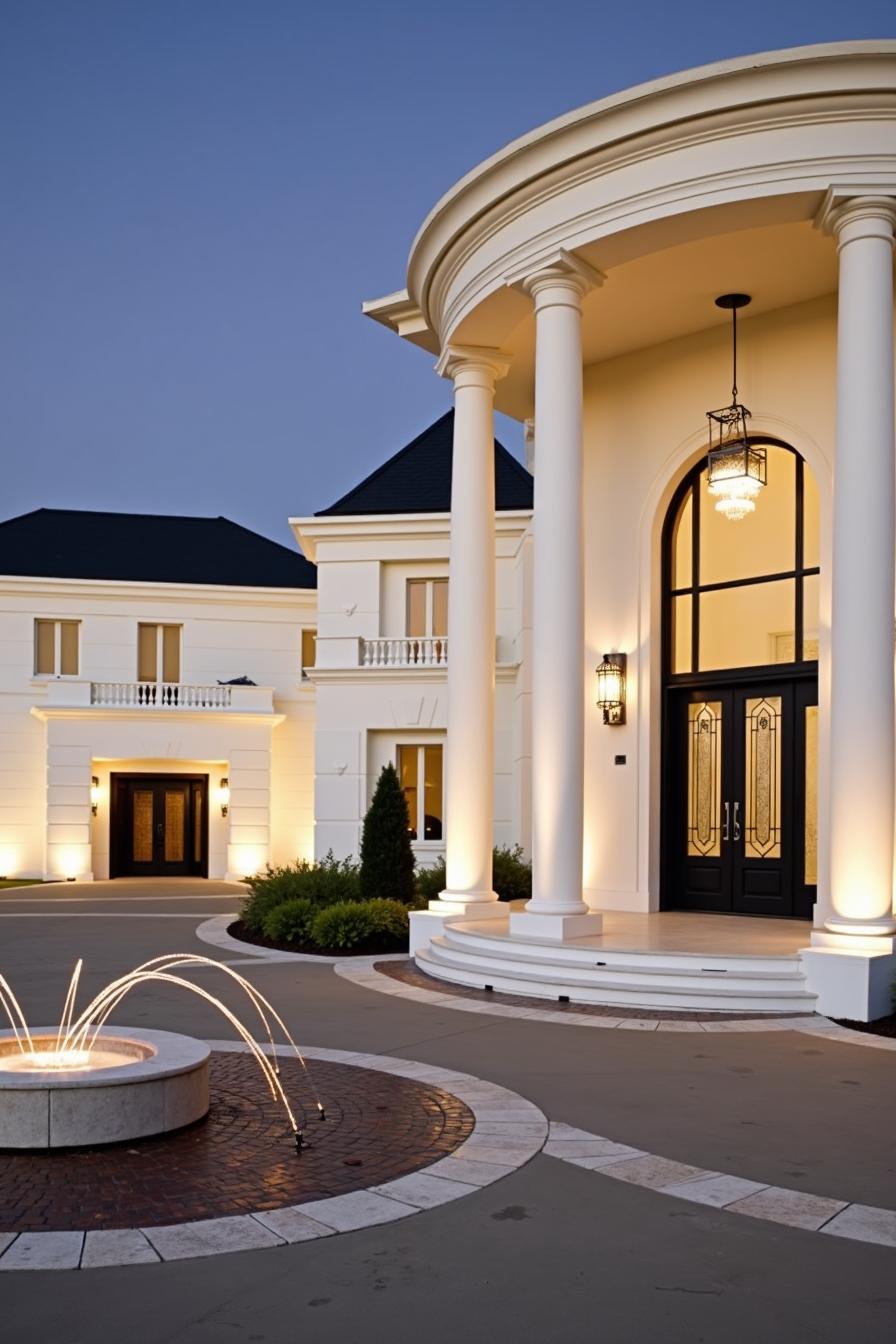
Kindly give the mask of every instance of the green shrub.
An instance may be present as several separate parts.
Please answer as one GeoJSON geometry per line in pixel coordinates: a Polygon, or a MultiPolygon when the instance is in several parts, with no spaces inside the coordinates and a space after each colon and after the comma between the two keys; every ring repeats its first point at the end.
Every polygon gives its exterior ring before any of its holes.
{"type": "MultiPolygon", "coordinates": [[[[510,901],[530,898],[532,877],[530,864],[525,861],[521,847],[496,847],[493,852],[493,888],[501,901],[510,901]]],[[[436,899],[446,887],[446,871],[444,858],[440,858],[432,867],[418,869],[416,876],[416,889],[420,900],[436,899]]]]}
{"type": "Polygon", "coordinates": [[[396,899],[408,904],[414,900],[414,856],[411,848],[409,818],[406,800],[395,768],[390,762],[381,771],[370,807],[364,819],[360,857],[360,889],[363,900],[396,899]]]}
{"type": "Polygon", "coordinates": [[[437,899],[446,886],[446,869],[444,857],[440,857],[432,866],[418,869],[416,873],[416,890],[418,898],[424,902],[433,899],[437,899]]]}
{"type": "Polygon", "coordinates": [[[501,901],[509,901],[532,898],[532,866],[524,860],[522,848],[518,845],[514,847],[496,847],[493,852],[493,888],[501,901]]]}
{"type": "Polygon", "coordinates": [[[320,908],[314,901],[306,897],[297,897],[285,901],[268,911],[262,923],[262,931],[266,937],[278,942],[306,942],[310,940],[312,923],[320,908]]]}
{"type": "Polygon", "coordinates": [[[315,915],[311,929],[311,936],[315,945],[323,949],[349,950],[375,940],[383,946],[401,949],[407,946],[408,928],[408,908],[399,901],[387,899],[374,899],[366,902],[344,902],[324,908],[315,915]]]}
{"type": "Polygon", "coordinates": [[[359,868],[350,859],[336,860],[331,851],[319,863],[302,860],[276,868],[268,868],[264,874],[254,876],[248,881],[249,892],[241,911],[241,920],[249,931],[260,933],[264,931],[264,920],[273,909],[287,901],[301,898],[310,900],[317,908],[343,901],[360,900],[359,868]]]}

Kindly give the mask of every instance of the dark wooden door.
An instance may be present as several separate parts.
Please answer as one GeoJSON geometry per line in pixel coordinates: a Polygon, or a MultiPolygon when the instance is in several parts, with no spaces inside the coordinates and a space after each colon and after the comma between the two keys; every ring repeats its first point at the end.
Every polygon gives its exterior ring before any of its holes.
{"type": "Polygon", "coordinates": [[[769,679],[735,687],[695,687],[670,693],[668,709],[669,755],[666,770],[664,907],[671,908],[771,916],[810,917],[814,898],[815,756],[814,745],[814,708],[817,698],[814,685],[769,679]]]}
{"type": "Polygon", "coordinates": [[[144,776],[113,774],[111,782],[112,807],[110,876],[205,876],[207,872],[207,777],[179,776],[144,776]]]}

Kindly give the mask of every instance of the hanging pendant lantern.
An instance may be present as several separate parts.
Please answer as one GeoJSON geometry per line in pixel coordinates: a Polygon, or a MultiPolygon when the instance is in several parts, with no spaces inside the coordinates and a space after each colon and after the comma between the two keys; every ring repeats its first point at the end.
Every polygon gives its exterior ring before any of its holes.
{"type": "Polygon", "coordinates": [[[733,293],[720,296],[715,301],[716,305],[732,313],[732,400],[729,406],[707,413],[709,436],[709,448],[707,460],[708,490],[716,498],[715,509],[732,521],[737,521],[755,511],[755,501],[767,479],[767,455],[765,449],[751,445],[747,425],[751,412],[738,401],[737,374],[737,336],[736,323],[737,311],[752,302],[749,295],[733,293]]]}

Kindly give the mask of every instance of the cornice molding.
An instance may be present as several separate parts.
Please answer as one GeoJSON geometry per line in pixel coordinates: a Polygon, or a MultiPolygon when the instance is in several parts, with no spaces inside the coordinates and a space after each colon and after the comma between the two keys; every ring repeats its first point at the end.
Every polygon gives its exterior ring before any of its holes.
{"type": "MultiPolygon", "coordinates": [[[[426,514],[332,515],[292,518],[288,520],[308,559],[315,560],[320,541],[350,542],[360,547],[365,543],[393,543],[417,540],[444,541],[447,548],[450,537],[450,512],[426,514]]],[[[495,511],[495,532],[498,537],[514,539],[524,535],[531,522],[532,509],[495,511]]]]}
{"type": "Polygon", "coordinates": [[[72,579],[36,576],[0,576],[0,600],[7,596],[33,595],[36,591],[47,596],[88,598],[92,600],[121,600],[125,598],[130,601],[234,604],[263,603],[272,607],[316,608],[316,589],[298,589],[152,583],[143,581],[72,579]]]}
{"type": "Polygon", "coordinates": [[[481,381],[492,388],[495,382],[507,375],[511,361],[511,356],[498,349],[449,343],[442,351],[434,369],[440,376],[453,380],[456,385],[464,378],[474,381],[481,381]]]}
{"type": "Polygon", "coordinates": [[[828,236],[838,236],[846,223],[864,219],[888,226],[891,236],[896,222],[896,182],[891,181],[887,183],[834,185],[829,188],[814,219],[814,226],[828,236]]]}
{"type": "Polygon", "coordinates": [[[55,706],[33,705],[29,712],[34,718],[44,721],[59,719],[70,720],[109,720],[117,722],[154,723],[164,723],[169,729],[176,722],[206,723],[221,726],[225,724],[246,723],[276,727],[288,717],[281,713],[222,710],[209,710],[193,711],[178,709],[159,710],[122,708],[103,706],[55,706]]]}

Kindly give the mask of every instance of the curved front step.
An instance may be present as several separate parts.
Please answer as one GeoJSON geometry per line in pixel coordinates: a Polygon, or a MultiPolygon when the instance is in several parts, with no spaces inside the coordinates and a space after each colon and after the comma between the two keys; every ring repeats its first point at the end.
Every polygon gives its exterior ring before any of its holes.
{"type": "Polygon", "coordinates": [[[656,956],[657,964],[649,973],[627,966],[583,968],[557,964],[553,959],[555,949],[542,948],[542,960],[501,958],[485,948],[478,954],[467,947],[462,949],[450,945],[447,937],[437,937],[415,954],[417,964],[433,977],[482,990],[486,988],[522,996],[610,1006],[701,1011],[745,1011],[753,1013],[814,1013],[817,998],[807,991],[803,974],[759,975],[753,978],[741,972],[731,979],[716,974],[683,976],[679,968],[664,967],[665,957],[656,956]]]}

